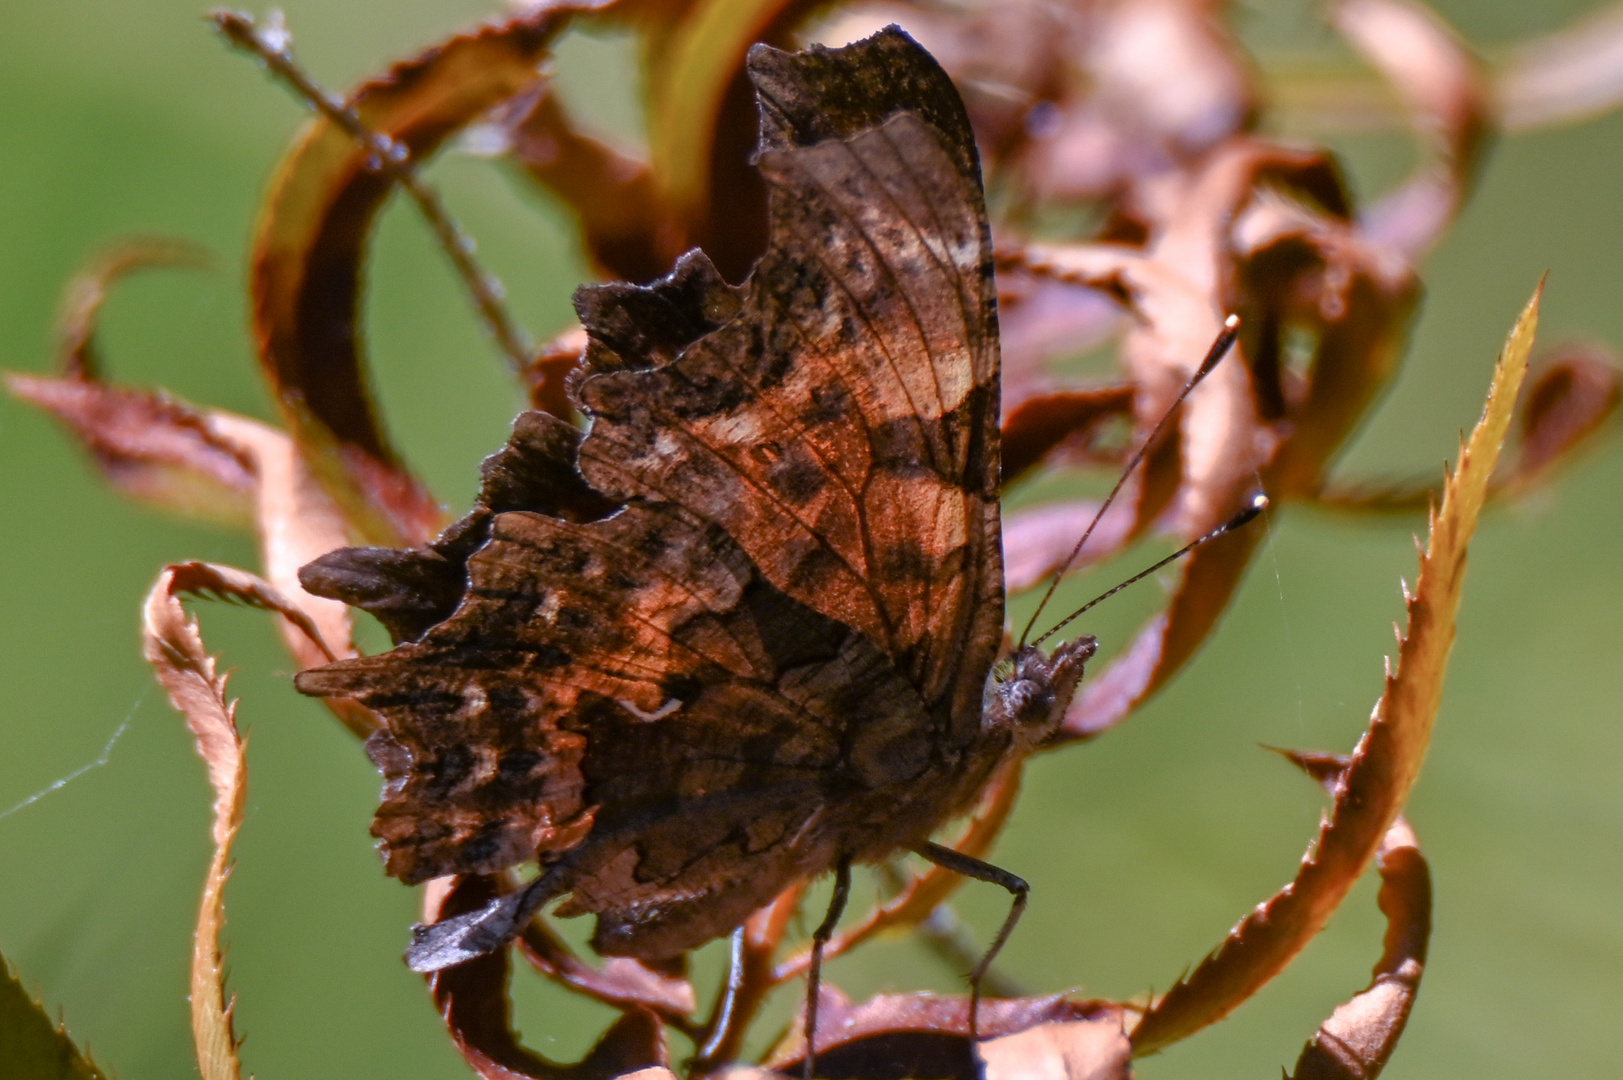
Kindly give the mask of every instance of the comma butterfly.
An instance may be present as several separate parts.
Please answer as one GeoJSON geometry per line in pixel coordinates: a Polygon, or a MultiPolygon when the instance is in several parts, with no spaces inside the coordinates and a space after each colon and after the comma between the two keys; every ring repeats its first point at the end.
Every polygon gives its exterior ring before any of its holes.
{"type": "Polygon", "coordinates": [[[387,780],[374,824],[390,873],[408,883],[448,874],[495,872],[536,858],[541,876],[484,909],[421,930],[407,957],[416,970],[435,970],[501,946],[545,901],[566,896],[559,914],[596,914],[595,949],[658,962],[728,932],[795,880],[908,850],[1023,892],[1024,882],[928,842],[934,829],[975,804],[998,766],[1040,745],[1057,727],[1096,643],[1087,635],[1044,652],[1022,646],[993,674],[1004,647],[1004,583],[1000,542],[999,355],[991,243],[974,140],[959,94],[931,56],[895,27],[851,46],[792,54],[757,45],[748,59],[763,118],[757,164],[771,191],[770,245],[743,286],[729,286],[698,250],[653,285],[587,285],[575,297],[590,342],[572,388],[586,431],[540,411],[521,415],[508,446],[487,461],[476,509],[422,550],[337,550],[303,569],[305,587],[373,612],[392,633],[396,648],[300,674],[301,692],[359,700],[383,718],[367,749],[387,780]]]}

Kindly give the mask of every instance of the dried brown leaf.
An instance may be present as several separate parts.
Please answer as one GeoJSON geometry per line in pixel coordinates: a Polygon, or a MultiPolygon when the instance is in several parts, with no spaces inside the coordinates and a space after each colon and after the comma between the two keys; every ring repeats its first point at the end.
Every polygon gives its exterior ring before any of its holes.
{"type": "Polygon", "coordinates": [[[1623,396],[1623,377],[1616,359],[1605,347],[1576,341],[1551,350],[1528,375],[1528,386],[1520,402],[1518,425],[1520,437],[1519,454],[1512,470],[1517,488],[1529,486],[1545,478],[1551,469],[1571,459],[1576,450],[1614,415],[1623,396]]]}
{"type": "Polygon", "coordinates": [[[520,99],[521,111],[503,123],[512,156],[532,178],[571,208],[588,253],[607,276],[637,282],[647,282],[668,272],[684,249],[684,228],[669,215],[647,162],[629,156],[576,128],[548,86],[520,99]]]}
{"type": "MultiPolygon", "coordinates": [[[[1277,503],[1317,492],[1325,468],[1396,367],[1417,288],[1408,263],[1359,240],[1338,173],[1326,156],[1238,138],[1192,174],[1168,182],[1135,208],[1148,237],[1143,247],[1102,243],[1031,248],[1023,261],[1027,271],[1061,280],[1116,281],[1136,312],[1121,348],[1136,387],[1135,425],[1142,434],[1161,415],[1216,331],[1216,311],[1237,310],[1242,318],[1239,348],[1185,404],[1175,439],[1152,455],[1133,529],[1156,525],[1186,541],[1219,522],[1259,486],[1277,503]],[[1318,344],[1304,375],[1287,372],[1281,343],[1286,328],[1308,328],[1318,344]]],[[[1167,613],[1153,618],[1126,652],[1087,682],[1068,713],[1063,738],[1088,738],[1112,726],[1177,673],[1214,627],[1246,568],[1256,533],[1246,529],[1198,551],[1189,559],[1167,613]]]]}
{"type": "Polygon", "coordinates": [[[517,940],[525,956],[538,971],[562,985],[616,1008],[641,1008],[652,1012],[668,1023],[684,1029],[696,1005],[693,988],[686,979],[672,977],[653,970],[628,957],[605,957],[601,967],[594,967],[584,961],[553,933],[542,918],[531,920],[517,940]]]}
{"type": "MultiPolygon", "coordinates": [[[[47,377],[8,373],[5,380],[12,394],[53,414],[88,449],[109,481],[126,495],[154,505],[257,530],[266,575],[280,594],[294,598],[333,649],[352,654],[350,613],[344,604],[309,595],[300,585],[296,573],[301,565],[348,542],[349,526],[337,504],[323,491],[287,436],[266,424],[224,411],[200,409],[161,393],[105,383],[93,347],[97,315],[109,288],[124,274],[147,265],[174,265],[197,255],[189,246],[146,241],[117,247],[99,258],[67,288],[59,362],[66,377],[47,377]]],[[[294,625],[283,623],[284,639],[302,668],[320,665],[331,658],[294,625]]],[[[363,736],[376,726],[369,713],[347,702],[334,702],[331,707],[350,728],[363,736]]]]}
{"type": "Polygon", "coordinates": [[[1241,529],[1201,547],[1185,558],[1181,576],[1167,610],[1152,617],[1127,648],[1107,665],[1099,675],[1083,683],[1066,717],[1059,740],[1094,738],[1126,717],[1138,705],[1170,680],[1199,648],[1218,621],[1239,584],[1260,537],[1257,529],[1241,529]]]}
{"type": "Polygon", "coordinates": [[[100,362],[95,339],[101,308],[114,285],[123,277],[136,270],[167,267],[206,268],[213,264],[207,250],[188,241],[165,237],[143,237],[126,240],[99,254],[64,287],[57,328],[59,364],[64,375],[93,379],[100,377],[100,362]]]}
{"type": "Polygon", "coordinates": [[[978,81],[1004,108],[977,110],[977,122],[988,126],[989,142],[1018,163],[1026,191],[1037,200],[1083,200],[1109,196],[1195,160],[1251,125],[1256,103],[1249,67],[1214,6],[1177,0],[1144,0],[1129,4],[1081,5],[1082,18],[1054,14],[1065,7],[1038,3],[986,6],[984,22],[1015,21],[1016,29],[990,29],[968,19],[959,20],[965,40],[949,52],[948,69],[956,76],[978,81]],[[1024,37],[1041,61],[1020,63],[994,54],[1024,37]]]}
{"type": "Polygon", "coordinates": [[[29,993],[4,957],[0,957],[0,1050],[9,1080],[105,1080],[104,1072],[72,1041],[62,1023],[52,1019],[42,1002],[29,993]]]}
{"type": "Polygon", "coordinates": [[[143,652],[174,707],[185,716],[215,793],[212,832],[214,851],[206,879],[194,937],[190,990],[193,1035],[202,1080],[239,1080],[240,1068],[232,1025],[233,1004],[226,996],[220,937],[224,922],[223,891],[230,872],[231,849],[245,806],[246,771],[242,742],[235,724],[235,702],[226,698],[225,677],[217,673],[215,658],[206,651],[195,619],[188,617],[179,599],[184,594],[222,596],[276,612],[295,625],[330,655],[310,618],[267,583],[238,569],[201,563],[166,566],[148,595],[144,609],[143,652]]]}
{"type": "Polygon", "coordinates": [[[161,393],[110,387],[101,382],[103,366],[96,343],[100,311],[112,288],[125,276],[142,268],[207,266],[207,252],[188,243],[159,237],[121,242],[98,255],[63,288],[58,330],[57,361],[60,378],[6,372],[5,383],[13,395],[54,415],[85,446],[108,481],[137,500],[215,522],[242,526],[252,520],[252,466],[240,452],[209,430],[205,413],[161,393]]]}
{"type": "Polygon", "coordinates": [[[1415,174],[1363,214],[1364,233],[1370,241],[1397,249],[1412,258],[1428,250],[1447,227],[1466,198],[1485,150],[1493,121],[1494,104],[1482,64],[1432,9],[1410,0],[1340,0],[1331,10],[1331,20],[1347,41],[1386,78],[1409,109],[1411,124],[1429,151],[1415,174]]]}
{"type": "Polygon", "coordinates": [[[253,522],[257,482],[251,461],[236,447],[212,430],[206,413],[160,392],[118,387],[79,377],[60,378],[5,372],[5,386],[16,397],[50,413],[87,449],[104,478],[122,493],[138,501],[216,523],[248,528],[253,522]]]}
{"type": "MultiPolygon", "coordinates": [[[[1490,498],[1518,497],[1549,481],[1555,473],[1578,457],[1593,437],[1612,419],[1623,396],[1623,375],[1613,354],[1596,344],[1576,342],[1555,346],[1531,369],[1517,408],[1518,441],[1508,463],[1503,463],[1489,487],[1490,498]]],[[[1314,500],[1326,508],[1362,512],[1408,512],[1425,509],[1441,495],[1441,488],[1428,480],[1380,483],[1333,481],[1314,500]]]]}
{"type": "Polygon", "coordinates": [[[999,267],[999,323],[1003,363],[1004,405],[1006,412],[1028,398],[1048,392],[1053,381],[1047,370],[1053,363],[1086,354],[1119,334],[1123,325],[1125,297],[1116,295],[1108,281],[1081,284],[1039,279],[1030,280],[1008,268],[999,267]]]}
{"type": "MultiPolygon", "coordinates": [[[[428,976],[433,998],[457,1048],[474,1072],[484,1080],[606,1080],[669,1066],[661,1023],[651,1012],[629,1008],[579,1064],[557,1065],[520,1044],[511,1027],[507,988],[510,971],[510,953],[504,948],[428,976]]],[[[431,921],[477,909],[497,895],[494,878],[483,875],[467,875],[438,882],[425,899],[426,917],[431,921]]]]}
{"type": "Polygon", "coordinates": [[[585,329],[578,324],[542,346],[524,374],[532,407],[564,420],[572,420],[577,413],[569,399],[567,387],[568,376],[582,360],[588,341],[585,329]]]}
{"type": "Polygon", "coordinates": [[[1051,1022],[1017,1033],[986,1041],[977,1048],[983,1061],[986,1080],[1127,1080],[1131,1075],[1131,1046],[1118,1016],[1083,1021],[1051,1022]]]}
{"type": "MultiPolygon", "coordinates": [[[[1061,996],[982,1000],[977,1025],[983,1041],[976,1047],[969,1042],[969,1000],[965,997],[944,997],[930,994],[880,995],[854,1007],[838,991],[825,987],[818,1006],[816,1075],[842,1078],[961,1077],[970,1080],[981,1075],[974,1050],[983,1053],[987,1077],[1015,1079],[1035,1067],[1035,1076],[1072,1078],[1125,1076],[1128,1051],[1122,1011],[1109,1003],[1071,1000],[1061,996]],[[1023,1033],[1029,1038],[1003,1041],[1023,1033]]],[[[804,1056],[803,1016],[762,1064],[782,1073],[797,1074],[804,1056]]]]}
{"type": "Polygon", "coordinates": [[[1097,516],[1101,504],[1093,500],[1078,500],[1037,506],[1007,513],[1003,521],[1004,570],[1007,591],[1014,593],[1041,585],[1063,566],[1077,571],[1112,555],[1134,539],[1138,516],[1132,502],[1113,503],[1099,520],[1082,549],[1076,550],[1075,543],[1097,516]]]}
{"type": "Polygon", "coordinates": [[[1383,839],[1375,864],[1382,881],[1376,902],[1388,921],[1383,950],[1368,987],[1337,1008],[1303,1049],[1290,1080],[1373,1080],[1383,1070],[1405,1028],[1423,974],[1431,927],[1432,892],[1429,868],[1409,824],[1400,815],[1383,839]]]}
{"type": "MultiPolygon", "coordinates": [[[[1046,455],[1061,445],[1088,439],[1102,424],[1132,415],[1133,387],[1127,383],[1093,388],[1064,388],[1035,393],[1005,405],[1002,422],[1003,483],[1007,486],[1028,470],[1038,465],[1046,455]]],[[[1006,379],[1004,395],[1009,396],[1006,379]]]]}
{"type": "MultiPolygon", "coordinates": [[[[217,499],[217,511],[245,502],[246,510],[232,514],[234,524],[243,513],[256,525],[266,574],[280,595],[297,597],[290,609],[319,629],[320,646],[294,622],[282,623],[283,639],[301,668],[318,666],[338,655],[353,655],[350,614],[345,605],[305,593],[297,579],[299,566],[347,542],[347,527],[338,508],[316,482],[286,435],[257,421],[221,411],[201,411],[158,394],[85,380],[7,375],[11,392],[58,415],[90,449],[111,481],[126,494],[175,509],[194,500],[217,499]]],[[[350,702],[334,701],[327,704],[354,733],[364,736],[377,726],[371,712],[350,702]]]]}
{"type": "Polygon", "coordinates": [[[1616,108],[1623,100],[1623,5],[1612,3],[1599,6],[1553,33],[1516,44],[1495,71],[1494,89],[1502,126],[1514,133],[1587,120],[1616,108]]]}
{"type": "MultiPolygon", "coordinates": [[[[660,40],[651,43],[646,95],[652,172],[664,201],[681,221],[702,222],[719,193],[715,168],[718,144],[732,135],[743,135],[743,145],[726,149],[743,149],[740,166],[754,140],[752,96],[745,92],[742,100],[751,107],[741,115],[730,115],[728,97],[740,97],[736,89],[747,87],[743,80],[745,55],[756,42],[783,44],[785,25],[798,20],[804,9],[813,6],[805,0],[709,0],[682,5],[686,11],[661,28],[660,40]],[[734,126],[749,129],[738,133],[726,130],[734,126]]],[[[727,261],[706,241],[704,248],[727,274],[727,261]]],[[[690,229],[690,239],[698,239],[697,230],[690,229]]]]}
{"type": "MultiPolygon", "coordinates": [[[[281,594],[291,597],[320,630],[322,637],[338,655],[353,654],[350,613],[345,605],[307,593],[299,583],[298,567],[347,543],[348,525],[339,507],[320,484],[288,435],[260,422],[222,411],[209,415],[210,430],[251,459],[256,475],[256,525],[264,574],[281,594]]],[[[326,662],[321,651],[313,651],[306,636],[284,627],[284,640],[302,669],[326,662]]],[[[364,735],[376,726],[369,713],[344,704],[333,708],[349,727],[364,735]]]]}
{"type": "MultiPolygon", "coordinates": [[[[251,271],[254,328],[262,367],[302,454],[366,538],[382,543],[417,543],[432,535],[439,523],[439,508],[398,459],[375,416],[366,380],[359,342],[361,267],[372,225],[394,186],[391,178],[368,164],[369,151],[332,120],[320,116],[306,124],[279,166],[256,236],[251,271]]],[[[415,162],[426,159],[451,135],[493,106],[538,83],[537,65],[569,18],[589,5],[555,5],[451,38],[358,87],[347,102],[368,128],[404,147],[415,162]]]]}
{"type": "Polygon", "coordinates": [[[1407,598],[1408,622],[1396,668],[1390,670],[1370,725],[1338,783],[1334,808],[1294,880],[1235,927],[1223,944],[1149,1009],[1132,1035],[1135,1055],[1151,1054],[1225,1016],[1282,969],[1323,926],[1372,857],[1400,811],[1421,766],[1436,715],[1461,591],[1467,546],[1488,492],[1488,482],[1511,421],[1536,327],[1539,293],[1535,294],[1511,332],[1497,367],[1483,414],[1446,485],[1443,505],[1432,515],[1430,535],[1413,597],[1407,598]]]}

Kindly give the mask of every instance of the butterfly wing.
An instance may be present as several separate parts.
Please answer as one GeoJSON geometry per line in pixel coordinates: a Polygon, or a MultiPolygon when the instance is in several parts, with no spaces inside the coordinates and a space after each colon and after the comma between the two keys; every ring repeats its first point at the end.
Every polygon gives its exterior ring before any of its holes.
{"type": "Polygon", "coordinates": [[[943,738],[956,742],[973,737],[985,676],[1001,640],[1003,595],[998,514],[998,355],[990,244],[972,137],[957,94],[931,58],[894,28],[846,49],[787,54],[757,46],[749,64],[764,110],[761,172],[771,187],[771,244],[738,297],[739,313],[671,359],[623,337],[625,286],[585,287],[576,300],[593,345],[578,397],[593,421],[580,453],[580,468],[591,485],[616,497],[671,501],[725,529],[778,589],[868,635],[918,687],[943,738]]]}
{"type": "Polygon", "coordinates": [[[729,287],[698,252],[653,286],[591,286],[576,297],[591,342],[577,395],[592,424],[577,448],[556,422],[527,419],[488,476],[480,508],[428,550],[408,555],[365,549],[328,556],[307,575],[307,588],[375,609],[402,643],[394,651],[301,674],[301,691],[358,698],[384,717],[371,749],[387,780],[376,823],[391,873],[408,880],[506,867],[538,853],[571,910],[599,913],[599,947],[644,956],[671,955],[727,930],[794,878],[826,869],[841,855],[881,854],[923,836],[963,800],[966,750],[978,735],[983,684],[1001,638],[1003,596],[998,527],[997,347],[989,243],[973,143],[957,94],[933,60],[897,30],[851,47],[796,56],[758,49],[750,61],[764,109],[761,169],[772,188],[772,244],[745,286],[729,287]]]}

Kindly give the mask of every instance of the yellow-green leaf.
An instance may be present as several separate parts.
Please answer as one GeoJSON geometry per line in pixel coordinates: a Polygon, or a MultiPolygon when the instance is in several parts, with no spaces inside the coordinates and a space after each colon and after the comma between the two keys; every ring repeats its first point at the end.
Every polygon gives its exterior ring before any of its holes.
{"type": "Polygon", "coordinates": [[[1535,334],[1542,284],[1519,317],[1502,352],[1482,415],[1444,487],[1443,505],[1430,515],[1430,534],[1413,595],[1405,596],[1408,620],[1396,666],[1389,665],[1384,691],[1367,730],[1335,787],[1335,806],[1293,880],[1232,929],[1223,943],[1147,1011],[1132,1036],[1135,1057],[1153,1053],[1221,1019],[1282,970],[1324,926],[1371,860],[1401,810],[1423,763],[1439,704],[1460,599],[1468,545],[1488,493],[1490,479],[1509,428],[1535,334]]]}

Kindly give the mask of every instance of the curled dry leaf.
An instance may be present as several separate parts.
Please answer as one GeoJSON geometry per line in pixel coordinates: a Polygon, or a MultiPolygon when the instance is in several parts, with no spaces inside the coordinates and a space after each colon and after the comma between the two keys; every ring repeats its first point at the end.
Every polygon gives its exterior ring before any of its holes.
{"type": "Polygon", "coordinates": [[[567,377],[580,364],[588,342],[585,329],[577,325],[544,345],[526,370],[524,375],[532,408],[547,412],[558,418],[568,420],[577,415],[568,395],[567,377]]]}
{"type": "MultiPolygon", "coordinates": [[[[669,1061],[660,1020],[646,1010],[628,1009],[581,1062],[570,1065],[558,1065],[521,1045],[511,1028],[507,988],[510,960],[507,950],[498,951],[428,976],[434,1001],[458,1049],[475,1073],[485,1080],[605,1080],[667,1067],[669,1061]]],[[[429,896],[429,919],[448,917],[476,909],[497,896],[492,876],[467,874],[429,896]]]]}
{"type": "Polygon", "coordinates": [[[70,1038],[64,1026],[52,1018],[44,1005],[27,991],[7,960],[0,956],[0,1051],[10,1080],[105,1080],[105,1074],[70,1038]]]}
{"type": "Polygon", "coordinates": [[[983,1061],[986,1080],[1130,1080],[1131,1046],[1118,1016],[1084,1021],[1049,1022],[1027,1030],[987,1041],[977,1049],[983,1061]]]}
{"type": "Polygon", "coordinates": [[[660,198],[680,236],[676,249],[700,245],[728,280],[741,280],[767,243],[766,190],[748,163],[755,148],[756,120],[754,97],[745,74],[745,56],[755,42],[789,47],[789,31],[820,4],[815,0],[712,0],[668,5],[668,15],[649,38],[646,93],[651,170],[660,198]]]}
{"type": "Polygon", "coordinates": [[[1602,4],[1554,33],[1516,44],[1497,68],[1494,87],[1501,125],[1508,131],[1519,132],[1575,122],[1600,115],[1623,103],[1623,4],[1602,4]]]}
{"type": "MultiPolygon", "coordinates": [[[[281,595],[294,598],[296,609],[318,629],[322,648],[295,623],[283,622],[283,638],[301,668],[321,665],[337,654],[352,655],[350,615],[345,605],[306,593],[298,582],[297,568],[348,542],[349,528],[338,505],[325,493],[286,434],[261,422],[224,411],[201,409],[159,392],[106,383],[94,347],[97,317],[108,290],[122,276],[141,267],[196,263],[196,250],[177,242],[146,241],[116,247],[93,262],[68,288],[59,359],[62,377],[5,374],[11,393],[54,415],[91,453],[104,475],[123,493],[142,502],[257,530],[266,577],[281,595]]],[[[376,726],[369,712],[350,703],[333,702],[328,705],[350,729],[363,736],[376,726]]]]}
{"type": "Polygon", "coordinates": [[[122,493],[138,501],[195,518],[238,527],[252,526],[257,480],[250,459],[211,428],[208,414],[164,393],[112,386],[91,379],[75,377],[58,378],[7,372],[4,377],[7,389],[16,397],[50,413],[86,448],[104,478],[122,493]]]}
{"type": "Polygon", "coordinates": [[[1485,500],[1498,453],[1508,431],[1536,329],[1539,293],[1535,294],[1511,332],[1495,371],[1485,410],[1445,487],[1443,506],[1431,515],[1430,535],[1413,596],[1407,596],[1408,624],[1395,668],[1391,668],[1369,727],[1335,786],[1335,806],[1293,880],[1232,930],[1226,941],[1148,1010],[1132,1035],[1135,1056],[1153,1053],[1223,1017],[1281,970],[1324,925],[1368,863],[1397,816],[1421,767],[1437,711],[1463,578],[1468,543],[1485,500]]]}
{"type": "Polygon", "coordinates": [[[1217,10],[1210,5],[1179,0],[1141,0],[1135,3],[1091,5],[1093,18],[1080,26],[1068,88],[1029,127],[1034,132],[1021,162],[1035,197],[1079,199],[1103,195],[1167,169],[1195,160],[1250,126],[1257,103],[1248,70],[1217,10]]]}
{"type": "Polygon", "coordinates": [[[99,378],[101,365],[96,340],[100,311],[114,285],[123,277],[136,270],[163,267],[207,268],[213,264],[208,251],[187,241],[165,237],[147,237],[128,240],[105,250],[64,287],[57,329],[59,362],[65,375],[89,379],[99,378]]]}
{"type": "MultiPolygon", "coordinates": [[[[1240,344],[1183,406],[1175,435],[1153,449],[1142,479],[1117,501],[1129,518],[1108,531],[1123,543],[1153,526],[1187,541],[1218,524],[1260,486],[1276,503],[1316,494],[1324,468],[1395,369],[1417,288],[1407,260],[1361,240],[1340,176],[1327,156],[1236,137],[1188,172],[1166,176],[1120,212],[1132,220],[1135,243],[1033,244],[1005,262],[1011,272],[1115,290],[1129,299],[1136,318],[1128,322],[1121,353],[1132,380],[1135,438],[1144,439],[1216,335],[1221,311],[1237,311],[1242,319],[1240,344]],[[1291,331],[1311,339],[1313,351],[1300,371],[1288,362],[1284,342],[1291,331]]],[[[1089,738],[1116,723],[1181,669],[1216,623],[1248,565],[1256,534],[1242,531],[1202,548],[1187,560],[1168,610],[1151,621],[1122,655],[1086,683],[1070,708],[1062,738],[1089,738]]],[[[1016,523],[1013,568],[1026,574],[1050,561],[1058,541],[1046,543],[1040,517],[1016,523]]],[[[1110,546],[1096,540],[1095,557],[1110,554],[1110,546]]]]}
{"type": "Polygon", "coordinates": [[[682,252],[683,232],[670,216],[656,188],[647,162],[629,156],[576,128],[551,87],[542,86],[516,100],[499,123],[512,158],[538,183],[561,199],[574,213],[578,229],[594,262],[610,276],[643,283],[665,274],[682,252]]]}
{"type": "Polygon", "coordinates": [[[524,955],[538,971],[557,982],[612,1007],[623,1009],[643,1009],[653,1013],[665,1022],[685,1031],[692,1029],[688,1018],[696,1006],[693,987],[686,979],[662,974],[628,957],[606,957],[600,967],[594,967],[582,960],[555,934],[544,920],[536,919],[526,925],[517,941],[524,955]]]}
{"type": "Polygon", "coordinates": [[[217,673],[215,658],[206,651],[195,619],[188,617],[180,601],[181,594],[222,596],[276,612],[307,634],[322,651],[330,654],[311,619],[267,583],[243,571],[199,562],[166,567],[152,588],[144,607],[143,651],[173,706],[185,716],[215,793],[212,832],[214,853],[208,870],[194,938],[190,988],[193,1033],[199,1067],[204,1080],[239,1080],[240,1068],[232,1025],[232,1003],[226,998],[220,936],[224,921],[223,892],[230,870],[231,847],[242,818],[246,781],[243,745],[235,724],[235,702],[226,699],[225,678],[217,673]]]}
{"type": "Polygon", "coordinates": [[[130,497],[166,509],[239,527],[252,522],[254,480],[251,461],[210,428],[206,414],[163,393],[111,387],[102,382],[102,361],[95,341],[101,309],[113,286],[128,273],[147,268],[206,265],[206,254],[182,241],[152,238],[118,244],[97,257],[64,287],[57,337],[58,378],[6,373],[6,386],[13,395],[52,414],[84,445],[107,480],[130,497]]]}
{"type": "MultiPolygon", "coordinates": [[[[819,1000],[816,1063],[818,1075],[847,1078],[935,1077],[1008,1080],[1024,1077],[1089,1078],[1127,1077],[1129,1053],[1121,1009],[1108,1003],[1072,1000],[1060,995],[982,1001],[977,1023],[982,1042],[977,1046],[970,1043],[968,999],[927,994],[879,995],[855,1007],[833,988],[825,987],[819,1000]],[[975,1056],[977,1048],[984,1062],[985,1074],[975,1056]]],[[[779,1073],[797,1074],[804,1059],[803,1016],[762,1063],[779,1073]]]]}
{"type": "Polygon", "coordinates": [[[1139,516],[1130,502],[1113,503],[1098,520],[1083,547],[1076,551],[1076,541],[1099,514],[1100,504],[1094,500],[1076,500],[1043,505],[1010,513],[1004,523],[1003,533],[1006,586],[1011,593],[1037,587],[1063,568],[1083,568],[1126,546],[1130,541],[1139,516]]]}
{"type": "Polygon", "coordinates": [[[1429,868],[1409,824],[1400,815],[1383,839],[1375,862],[1382,881],[1376,902],[1388,920],[1384,946],[1368,987],[1337,1008],[1303,1049],[1290,1080],[1374,1080],[1386,1065],[1406,1025],[1423,973],[1431,928],[1432,892],[1429,868]]]}
{"type": "MultiPolygon", "coordinates": [[[[261,364],[301,453],[364,535],[378,542],[419,542],[439,525],[439,507],[411,475],[391,448],[372,407],[359,343],[361,266],[374,222],[393,188],[393,180],[368,162],[369,151],[332,120],[320,116],[307,124],[279,166],[258,227],[251,270],[254,327],[261,364]]],[[[347,104],[370,130],[405,148],[411,160],[425,160],[450,136],[492,107],[539,83],[537,65],[572,15],[595,5],[553,5],[449,40],[361,85],[347,104]]]]}
{"type": "MultiPolygon", "coordinates": [[[[1382,955],[1375,965],[1371,985],[1335,1010],[1305,1047],[1290,1080],[1375,1080],[1389,1059],[1403,1031],[1417,995],[1424,968],[1431,930],[1432,888],[1428,866],[1410,824],[1400,815],[1388,830],[1376,854],[1376,868],[1381,880],[1376,903],[1388,920],[1382,955]]],[[[1334,795],[1351,759],[1345,756],[1299,751],[1279,751],[1334,795]]]]}
{"type": "MultiPolygon", "coordinates": [[[[1593,343],[1573,342],[1555,346],[1530,369],[1525,390],[1518,400],[1516,426],[1519,437],[1508,462],[1503,462],[1490,483],[1489,498],[1520,496],[1549,481],[1556,471],[1573,461],[1614,416],[1623,397],[1623,373],[1611,351],[1593,343]]],[[[1429,480],[1380,484],[1333,482],[1314,498],[1318,504],[1336,510],[1403,512],[1426,508],[1442,494],[1439,486],[1429,480]]]]}
{"type": "Polygon", "coordinates": [[[1121,453],[1100,453],[1092,446],[1097,433],[1110,422],[1132,416],[1133,387],[1124,383],[1092,388],[1060,388],[1044,393],[1032,393],[1020,400],[1005,403],[1002,415],[1003,482],[1006,486],[1036,466],[1051,452],[1060,447],[1077,451],[1084,457],[1111,463],[1121,461],[1121,453]]]}
{"type": "Polygon", "coordinates": [[[1429,249],[1451,222],[1469,192],[1491,132],[1494,104],[1482,64],[1429,7],[1406,0],[1342,0],[1331,8],[1331,20],[1346,40],[1389,81],[1409,110],[1412,127],[1428,152],[1415,174],[1363,214],[1367,238],[1416,258],[1429,249]]]}
{"type": "Polygon", "coordinates": [[[860,7],[830,30],[831,39],[847,39],[900,20],[941,61],[963,93],[993,177],[1013,179],[1024,202],[1106,199],[1163,171],[1186,164],[1249,125],[1257,103],[1249,69],[1213,5],[1175,0],[1058,5],[1037,0],[1001,0],[995,3],[939,4],[882,4],[860,7]]]}
{"type": "Polygon", "coordinates": [[[1553,350],[1529,373],[1527,389],[1521,400],[1518,418],[1520,441],[1511,484],[1518,489],[1528,487],[1545,477],[1552,468],[1571,460],[1574,450],[1593,436],[1615,413],[1623,395],[1623,377],[1615,357],[1606,348],[1590,343],[1570,343],[1553,350]]]}

